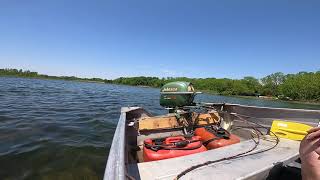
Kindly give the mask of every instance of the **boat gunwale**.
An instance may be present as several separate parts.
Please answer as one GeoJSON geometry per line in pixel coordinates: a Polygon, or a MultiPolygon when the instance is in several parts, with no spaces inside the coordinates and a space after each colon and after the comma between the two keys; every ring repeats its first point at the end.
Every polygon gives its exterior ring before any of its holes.
{"type": "Polygon", "coordinates": [[[111,179],[118,180],[122,180],[126,179],[126,174],[127,176],[125,165],[125,142],[126,144],[125,133],[126,127],[127,113],[139,110],[141,110],[147,114],[148,115],[152,115],[143,109],[144,108],[138,107],[121,107],[121,112],[113,138],[111,147],[109,153],[105,170],[104,176],[103,180],[111,179]]]}
{"type": "Polygon", "coordinates": [[[213,103],[213,105],[219,105],[236,106],[241,107],[254,108],[261,109],[276,110],[280,110],[297,111],[312,112],[316,112],[320,113],[320,110],[310,109],[303,109],[291,108],[287,108],[271,107],[261,106],[245,105],[238,104],[226,103],[216,103],[218,104],[213,103]]]}

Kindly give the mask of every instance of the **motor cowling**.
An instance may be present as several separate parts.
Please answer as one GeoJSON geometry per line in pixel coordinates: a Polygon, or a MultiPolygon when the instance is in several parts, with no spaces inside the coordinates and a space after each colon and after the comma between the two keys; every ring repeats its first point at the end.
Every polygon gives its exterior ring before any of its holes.
{"type": "Polygon", "coordinates": [[[193,102],[194,98],[197,93],[194,89],[193,85],[189,82],[171,82],[166,84],[161,88],[160,93],[160,105],[166,108],[174,108],[186,106],[192,106],[196,104],[193,102]]]}

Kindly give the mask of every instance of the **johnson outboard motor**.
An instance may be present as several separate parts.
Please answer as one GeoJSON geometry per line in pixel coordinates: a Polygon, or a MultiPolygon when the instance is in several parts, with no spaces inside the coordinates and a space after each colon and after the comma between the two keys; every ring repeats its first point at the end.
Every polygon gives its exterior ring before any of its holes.
{"type": "Polygon", "coordinates": [[[160,93],[160,105],[166,108],[171,112],[178,109],[182,109],[187,106],[193,106],[197,105],[194,102],[194,98],[196,94],[201,93],[199,92],[195,92],[193,85],[189,82],[171,82],[166,84],[161,88],[160,93]]]}

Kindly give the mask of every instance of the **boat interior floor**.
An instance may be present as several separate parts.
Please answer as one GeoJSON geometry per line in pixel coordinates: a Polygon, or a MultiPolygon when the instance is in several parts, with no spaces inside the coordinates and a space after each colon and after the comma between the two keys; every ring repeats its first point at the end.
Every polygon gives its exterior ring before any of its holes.
{"type": "MultiPolygon", "coordinates": [[[[219,162],[218,163],[210,164],[194,170],[186,174],[182,179],[192,179],[192,177],[197,177],[197,179],[212,179],[213,176],[217,179],[266,179],[269,175],[269,171],[278,165],[282,167],[298,159],[298,152],[299,142],[285,139],[281,139],[276,148],[265,152],[219,162]]],[[[223,158],[232,156],[249,149],[255,144],[250,140],[246,140],[236,144],[195,154],[174,158],[149,162],[128,164],[128,169],[129,175],[137,179],[174,179],[178,174],[191,167],[209,161],[214,161],[223,158]]],[[[274,145],[273,138],[269,136],[259,142],[261,143],[253,153],[270,147],[274,145]]],[[[280,171],[272,176],[281,175],[280,171]]]]}
{"type": "MultiPolygon", "coordinates": [[[[167,114],[166,116],[152,117],[157,119],[150,119],[151,117],[145,116],[141,118],[147,118],[145,122],[147,122],[143,128],[147,128],[151,126],[155,129],[149,129],[145,131],[137,131],[137,127],[131,126],[127,126],[126,133],[126,142],[125,151],[127,152],[126,159],[128,177],[135,179],[174,179],[178,174],[191,167],[210,161],[214,161],[228,157],[234,156],[252,149],[256,142],[253,141],[259,141],[259,145],[253,150],[251,155],[233,158],[215,163],[209,164],[191,171],[183,176],[181,179],[194,179],[191,177],[197,177],[197,179],[212,179],[213,176],[216,179],[268,179],[268,180],[288,178],[292,175],[293,179],[301,179],[299,163],[292,165],[299,157],[298,151],[300,142],[286,139],[280,139],[279,143],[273,148],[264,152],[256,153],[274,146],[276,142],[276,137],[261,134],[268,134],[269,128],[260,129],[261,135],[260,139],[252,137],[252,129],[243,127],[243,122],[235,120],[230,128],[230,133],[237,135],[240,139],[240,143],[235,144],[194,154],[162,160],[147,162],[143,162],[143,151],[144,140],[151,138],[162,138],[172,136],[184,135],[185,130],[177,126],[167,114]],[[162,123],[156,120],[160,118],[167,118],[166,123],[162,123]],[[165,127],[167,126],[174,127],[166,129],[158,129],[153,127],[165,127]]],[[[132,119],[128,123],[136,121],[132,119]]]]}

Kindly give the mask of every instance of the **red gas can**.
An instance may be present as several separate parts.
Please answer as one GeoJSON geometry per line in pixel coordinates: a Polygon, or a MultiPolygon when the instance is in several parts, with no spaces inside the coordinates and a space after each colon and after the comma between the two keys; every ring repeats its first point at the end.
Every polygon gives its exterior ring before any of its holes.
{"type": "Polygon", "coordinates": [[[240,142],[240,138],[238,136],[231,134],[225,130],[223,129],[221,129],[217,131],[211,132],[204,128],[199,128],[195,129],[195,135],[200,136],[201,138],[201,140],[208,150],[213,149],[221,147],[226,146],[240,142]]]}
{"type": "Polygon", "coordinates": [[[159,141],[159,139],[146,139],[144,142],[143,154],[144,162],[153,161],[171,158],[188,155],[191,154],[202,152],[207,150],[202,144],[202,143],[199,136],[194,136],[190,138],[186,138],[182,136],[177,136],[173,137],[168,137],[163,139],[159,141]]]}

